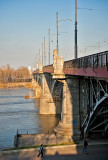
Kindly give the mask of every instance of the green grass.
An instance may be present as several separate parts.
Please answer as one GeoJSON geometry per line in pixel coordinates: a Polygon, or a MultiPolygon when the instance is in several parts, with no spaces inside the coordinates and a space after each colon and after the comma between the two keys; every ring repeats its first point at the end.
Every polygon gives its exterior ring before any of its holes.
{"type": "MultiPolygon", "coordinates": [[[[21,149],[25,149],[38,148],[41,146],[39,145],[35,145],[37,146],[33,146],[21,147],[13,148],[3,149],[2,151],[16,150],[21,149]]],[[[75,144],[79,144],[79,142],[72,142],[68,143],[54,144],[44,145],[44,147],[58,146],[69,145],[75,144]]]]}
{"type": "Polygon", "coordinates": [[[11,148],[3,149],[2,151],[17,150],[18,149],[28,149],[41,147],[39,145],[37,146],[33,146],[21,147],[11,148]]]}

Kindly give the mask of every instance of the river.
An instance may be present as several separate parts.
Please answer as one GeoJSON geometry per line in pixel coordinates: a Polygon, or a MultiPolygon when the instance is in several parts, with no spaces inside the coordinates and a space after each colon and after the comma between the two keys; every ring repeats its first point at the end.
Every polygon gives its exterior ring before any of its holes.
{"type": "Polygon", "coordinates": [[[9,148],[14,147],[14,136],[16,135],[17,131],[17,129],[23,132],[27,130],[31,131],[35,129],[35,132],[38,133],[45,133],[50,129],[54,128],[58,123],[60,119],[60,116],[50,115],[40,115],[39,112],[39,102],[34,99],[26,99],[24,98],[26,95],[33,96],[33,91],[29,89],[15,89],[11,88],[13,89],[0,89],[0,149],[9,148]]]}

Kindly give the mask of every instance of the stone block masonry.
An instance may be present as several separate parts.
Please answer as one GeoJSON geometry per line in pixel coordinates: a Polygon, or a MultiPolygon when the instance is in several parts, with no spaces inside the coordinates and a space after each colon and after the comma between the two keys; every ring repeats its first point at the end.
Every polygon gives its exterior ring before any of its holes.
{"type": "Polygon", "coordinates": [[[80,130],[79,107],[79,79],[77,77],[73,77],[70,79],[62,80],[63,86],[63,92],[62,105],[61,122],[60,120],[59,124],[54,130],[57,134],[58,135],[62,135],[62,136],[66,135],[72,138],[72,140],[78,140],[80,137],[80,130]]]}

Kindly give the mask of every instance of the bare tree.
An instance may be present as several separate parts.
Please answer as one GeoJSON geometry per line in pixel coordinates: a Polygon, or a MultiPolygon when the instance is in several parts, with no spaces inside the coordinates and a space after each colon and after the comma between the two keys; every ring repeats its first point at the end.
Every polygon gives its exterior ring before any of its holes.
{"type": "Polygon", "coordinates": [[[4,83],[13,82],[17,82],[26,81],[30,78],[30,74],[28,68],[24,67],[21,67],[16,70],[14,70],[14,69],[9,66],[11,65],[6,65],[8,66],[2,66],[0,69],[0,82],[4,83]]]}

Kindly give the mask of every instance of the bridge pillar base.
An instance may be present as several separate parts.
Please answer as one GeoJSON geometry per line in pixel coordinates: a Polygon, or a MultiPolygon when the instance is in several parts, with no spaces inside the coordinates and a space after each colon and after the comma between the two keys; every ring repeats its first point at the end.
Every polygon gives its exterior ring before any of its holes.
{"type": "Polygon", "coordinates": [[[56,114],[56,109],[55,104],[53,100],[53,99],[50,98],[48,94],[45,94],[41,96],[40,99],[40,112],[39,110],[40,114],[56,114]]]}
{"type": "MultiPolygon", "coordinates": [[[[71,137],[72,141],[75,140],[79,140],[80,138],[80,123],[79,106],[79,79],[77,78],[73,78],[71,79],[67,79],[62,81],[63,83],[63,90],[62,103],[62,107],[61,120],[58,125],[54,130],[56,133],[56,135],[66,136],[71,137]]],[[[68,143],[68,140],[67,141],[68,143]]]]}
{"type": "Polygon", "coordinates": [[[33,80],[32,83],[33,90],[34,92],[35,98],[40,98],[42,91],[41,85],[40,87],[37,82],[33,80]]]}
{"type": "MultiPolygon", "coordinates": [[[[80,131],[76,130],[74,130],[71,124],[65,124],[61,122],[59,122],[59,125],[53,130],[55,131],[57,136],[66,136],[71,138],[71,141],[75,140],[79,140],[80,138],[80,131]]],[[[69,140],[70,142],[70,139],[69,140]]]]}

